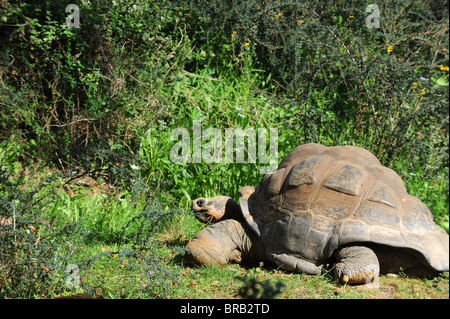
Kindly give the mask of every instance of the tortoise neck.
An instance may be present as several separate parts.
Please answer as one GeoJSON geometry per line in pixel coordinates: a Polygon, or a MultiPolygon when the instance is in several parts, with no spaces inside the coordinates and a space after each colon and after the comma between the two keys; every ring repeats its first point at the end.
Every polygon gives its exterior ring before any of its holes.
{"type": "Polygon", "coordinates": [[[225,210],[225,212],[223,216],[220,220],[233,219],[239,221],[243,221],[243,217],[241,209],[239,204],[231,198],[229,198],[226,203],[225,210]]]}

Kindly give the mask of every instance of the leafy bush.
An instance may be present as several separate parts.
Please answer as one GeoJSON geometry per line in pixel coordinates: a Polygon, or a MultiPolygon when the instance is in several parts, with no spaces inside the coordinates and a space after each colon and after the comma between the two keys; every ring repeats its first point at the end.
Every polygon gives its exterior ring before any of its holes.
{"type": "Polygon", "coordinates": [[[36,189],[25,191],[21,189],[23,178],[11,179],[7,171],[2,169],[0,179],[0,220],[4,221],[0,225],[0,297],[21,298],[33,298],[44,293],[52,283],[52,276],[53,264],[61,261],[56,253],[61,249],[59,240],[72,231],[72,224],[65,224],[63,228],[53,227],[47,220],[40,218],[41,210],[49,204],[50,198],[43,189],[40,196],[36,195],[43,186],[39,184],[36,189]]]}
{"type": "Polygon", "coordinates": [[[69,162],[73,155],[90,146],[100,144],[107,148],[124,149],[130,152],[136,151],[135,134],[142,134],[152,123],[153,114],[158,105],[155,89],[164,83],[190,50],[189,41],[185,35],[181,7],[168,2],[144,1],[83,1],[79,6],[80,28],[68,28],[65,24],[69,14],[65,10],[67,3],[63,1],[38,1],[28,0],[19,2],[2,1],[0,36],[3,45],[0,54],[0,64],[2,76],[0,82],[0,139],[4,140],[13,129],[20,138],[35,140],[38,146],[33,149],[33,154],[42,159],[50,158],[56,164],[69,162]]]}
{"type": "Polygon", "coordinates": [[[448,11],[445,1],[432,3],[427,2],[387,1],[378,3],[381,21],[380,28],[369,28],[365,26],[367,2],[363,1],[339,1],[332,3],[320,1],[268,1],[196,1],[197,7],[202,13],[209,28],[227,34],[236,48],[235,52],[238,58],[250,53],[260,67],[272,76],[274,86],[271,97],[274,103],[284,108],[287,112],[278,120],[285,121],[302,142],[318,142],[326,144],[356,144],[367,148],[389,165],[399,160],[424,166],[428,163],[442,163],[437,167],[427,166],[426,170],[431,173],[448,165],[448,70],[448,11]]]}

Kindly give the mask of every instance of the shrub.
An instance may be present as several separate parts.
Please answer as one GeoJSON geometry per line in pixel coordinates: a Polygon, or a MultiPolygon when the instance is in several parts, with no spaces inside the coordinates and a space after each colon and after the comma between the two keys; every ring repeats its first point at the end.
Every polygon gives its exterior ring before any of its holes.
{"type": "Polygon", "coordinates": [[[0,220],[5,221],[0,226],[0,298],[33,298],[39,295],[45,295],[52,283],[52,273],[54,269],[54,265],[61,261],[57,253],[62,249],[65,235],[70,234],[73,230],[73,223],[68,223],[61,227],[55,227],[47,220],[41,218],[42,211],[51,200],[51,196],[47,193],[42,184],[31,190],[22,190],[23,178],[12,179],[6,170],[2,170],[0,177],[0,220]]]}
{"type": "Polygon", "coordinates": [[[208,27],[219,32],[223,31],[234,45],[237,58],[251,53],[258,66],[272,76],[274,85],[270,100],[287,111],[279,118],[298,136],[299,142],[318,142],[326,144],[355,144],[368,148],[387,165],[400,161],[411,164],[406,170],[411,170],[416,163],[422,166],[430,176],[448,164],[448,67],[448,9],[444,2],[427,2],[387,1],[378,3],[381,20],[380,28],[369,28],[365,26],[367,2],[363,1],[339,1],[334,3],[319,1],[262,1],[196,1],[196,8],[201,11],[208,27]]]}
{"type": "Polygon", "coordinates": [[[54,164],[70,162],[73,155],[93,145],[100,144],[107,148],[124,149],[132,153],[137,149],[135,134],[140,134],[153,124],[153,113],[159,102],[154,90],[170,77],[170,73],[179,68],[191,49],[189,41],[185,35],[181,6],[167,1],[83,1],[79,4],[80,28],[69,28],[64,24],[69,14],[65,11],[67,3],[63,1],[38,1],[29,0],[18,2],[1,2],[1,17],[4,23],[0,24],[0,37],[3,45],[0,51],[0,66],[2,73],[0,84],[0,139],[5,140],[14,129],[18,138],[36,141],[38,147],[27,149],[40,159],[50,158],[54,164]]]}

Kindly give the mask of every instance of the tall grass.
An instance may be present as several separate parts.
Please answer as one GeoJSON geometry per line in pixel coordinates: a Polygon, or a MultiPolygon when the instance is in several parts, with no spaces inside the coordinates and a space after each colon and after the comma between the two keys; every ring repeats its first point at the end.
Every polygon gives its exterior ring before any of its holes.
{"type": "MultiPolygon", "coordinates": [[[[180,207],[187,208],[193,198],[204,196],[211,196],[222,193],[237,195],[237,185],[252,185],[258,182],[262,175],[258,173],[261,166],[268,165],[260,162],[252,163],[225,163],[224,158],[224,148],[220,154],[223,161],[209,165],[202,163],[193,163],[193,127],[194,121],[200,121],[202,131],[212,127],[221,130],[223,140],[225,135],[224,128],[244,128],[249,127],[266,129],[268,133],[270,128],[277,127],[269,119],[274,117],[270,102],[262,95],[255,91],[252,83],[259,85],[263,79],[258,69],[252,69],[251,82],[235,71],[230,71],[223,73],[209,69],[203,69],[194,74],[185,72],[180,75],[176,83],[166,88],[173,96],[163,110],[163,117],[159,121],[159,126],[149,129],[141,139],[140,155],[146,164],[146,169],[142,171],[142,176],[157,189],[169,189],[179,202],[180,207]],[[182,162],[174,163],[170,156],[171,149],[179,140],[171,140],[171,132],[178,128],[186,128],[190,135],[190,142],[189,163],[182,162]]],[[[207,142],[202,142],[203,148],[207,142]]],[[[267,146],[269,141],[267,135],[267,146]]]]}

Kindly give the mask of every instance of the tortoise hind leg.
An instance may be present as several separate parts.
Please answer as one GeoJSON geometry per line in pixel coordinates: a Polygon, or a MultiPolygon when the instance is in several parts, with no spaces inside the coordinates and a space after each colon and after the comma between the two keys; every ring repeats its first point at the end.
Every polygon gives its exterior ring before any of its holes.
{"type": "Polygon", "coordinates": [[[335,270],[335,278],[342,283],[355,284],[373,283],[378,277],[380,270],[379,260],[373,250],[364,246],[349,246],[347,247],[341,248],[335,252],[336,261],[335,270]]]}

